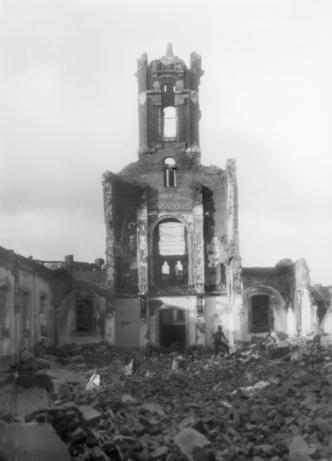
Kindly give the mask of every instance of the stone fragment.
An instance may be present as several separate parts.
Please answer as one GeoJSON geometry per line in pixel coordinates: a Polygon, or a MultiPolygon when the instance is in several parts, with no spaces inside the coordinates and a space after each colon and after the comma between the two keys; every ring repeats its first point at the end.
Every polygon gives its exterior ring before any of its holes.
{"type": "Polygon", "coordinates": [[[75,355],[82,351],[82,347],[81,346],[77,346],[70,349],[70,354],[75,355]]]}
{"type": "Polygon", "coordinates": [[[46,348],[44,344],[40,341],[41,342],[36,343],[34,347],[34,352],[37,358],[38,357],[44,357],[45,354],[47,349],[46,348]]]}
{"type": "Polygon", "coordinates": [[[293,437],[289,446],[289,457],[290,461],[302,461],[306,460],[309,455],[310,451],[310,450],[306,442],[301,436],[298,435],[293,437]]]}
{"type": "Polygon", "coordinates": [[[273,348],[270,352],[272,360],[273,359],[279,358],[287,356],[290,352],[290,347],[289,345],[284,347],[278,345],[278,347],[273,348]]]}
{"type": "Polygon", "coordinates": [[[265,338],[261,336],[255,336],[255,335],[251,337],[251,342],[254,344],[261,343],[265,342],[265,338]]]}
{"type": "Polygon", "coordinates": [[[54,391],[53,389],[54,394],[59,395],[65,395],[70,393],[70,388],[67,380],[63,379],[53,379],[53,381],[54,391]]]}
{"type": "Polygon", "coordinates": [[[85,389],[88,390],[92,390],[98,388],[100,384],[100,375],[93,373],[93,374],[87,383],[85,389]]]}
{"type": "Polygon", "coordinates": [[[68,381],[69,383],[74,384],[79,383],[79,376],[76,374],[67,370],[63,369],[56,369],[52,370],[40,370],[35,373],[35,375],[44,374],[49,377],[53,379],[63,379],[68,381]]]}
{"type": "Polygon", "coordinates": [[[145,430],[145,426],[140,423],[137,419],[130,415],[128,415],[127,418],[126,423],[125,425],[129,432],[134,433],[142,434],[145,430]]]}
{"type": "Polygon", "coordinates": [[[64,369],[70,371],[76,372],[80,372],[84,371],[86,365],[84,364],[86,363],[68,363],[70,364],[66,365],[64,369]]]}
{"type": "MultiPolygon", "coordinates": [[[[245,387],[240,387],[239,390],[240,390],[245,394],[249,396],[249,395],[253,395],[257,393],[270,385],[270,382],[264,381],[260,381],[255,384],[256,385],[245,387]]],[[[232,392],[234,393],[238,392],[236,391],[232,392]]]]}
{"type": "Polygon", "coordinates": [[[198,459],[204,459],[204,449],[210,445],[209,441],[206,437],[195,430],[190,428],[185,428],[179,433],[175,436],[174,441],[175,444],[183,455],[190,461],[195,461],[198,459]]]}
{"type": "Polygon", "coordinates": [[[71,363],[83,363],[84,361],[84,357],[81,355],[77,355],[79,356],[75,356],[68,359],[68,362],[71,363]]]}
{"type": "Polygon", "coordinates": [[[26,349],[25,349],[20,352],[20,361],[22,364],[22,369],[24,370],[28,370],[37,371],[38,369],[38,365],[37,365],[35,356],[33,353],[26,349]]]}
{"type": "Polygon", "coordinates": [[[53,428],[48,424],[41,424],[30,423],[28,424],[17,424],[1,428],[0,447],[0,452],[6,460],[39,461],[45,460],[50,461],[71,461],[71,457],[64,443],[59,437],[53,428]]]}
{"type": "Polygon", "coordinates": [[[282,331],[277,331],[276,334],[277,332],[277,336],[280,341],[282,341],[288,339],[289,335],[286,333],[282,331]]]}
{"type": "Polygon", "coordinates": [[[32,359],[30,358],[35,358],[35,355],[33,353],[26,349],[25,349],[20,352],[20,359],[21,363],[24,363],[26,361],[32,359]]]}
{"type": "Polygon", "coordinates": [[[50,361],[50,368],[51,370],[56,369],[62,368],[61,367],[60,363],[59,363],[56,361],[52,359],[50,361]]]}
{"type": "Polygon", "coordinates": [[[169,448],[166,446],[160,446],[162,447],[158,447],[157,449],[150,453],[150,457],[155,460],[164,456],[168,454],[169,448]]]}
{"type": "Polygon", "coordinates": [[[77,443],[86,439],[86,434],[84,430],[82,428],[78,427],[77,429],[70,433],[72,434],[69,435],[70,443],[72,444],[77,443]]]}
{"type": "Polygon", "coordinates": [[[91,425],[95,425],[99,422],[101,418],[101,414],[96,410],[92,407],[87,405],[82,405],[78,407],[78,408],[86,424],[91,425]]]}
{"type": "Polygon", "coordinates": [[[325,335],[320,337],[320,343],[321,347],[328,348],[330,348],[332,345],[332,335],[325,335]]]}
{"type": "Polygon", "coordinates": [[[332,432],[332,426],[327,420],[322,417],[318,417],[312,421],[312,426],[317,429],[323,434],[332,432]]]}
{"type": "Polygon", "coordinates": [[[313,342],[318,343],[320,342],[320,338],[322,337],[323,333],[321,331],[314,333],[313,338],[313,340],[312,338],[313,342]]]}
{"type": "Polygon", "coordinates": [[[165,416],[165,413],[161,406],[157,403],[145,403],[141,405],[140,405],[139,409],[145,411],[149,412],[152,414],[157,414],[160,416],[165,416]]]}
{"type": "Polygon", "coordinates": [[[5,377],[0,378],[0,418],[7,415],[13,414],[15,409],[16,391],[16,386],[15,382],[14,375],[10,375],[5,377]]]}
{"type": "Polygon", "coordinates": [[[327,375],[327,379],[330,385],[332,386],[332,373],[331,373],[327,375]]]}
{"type": "Polygon", "coordinates": [[[122,402],[127,403],[135,403],[136,401],[136,399],[130,394],[124,394],[121,398],[122,402]]]}
{"type": "Polygon", "coordinates": [[[41,409],[45,408],[50,407],[52,402],[49,394],[44,387],[33,387],[25,388],[27,387],[18,386],[17,395],[17,399],[15,413],[19,416],[25,417],[30,414],[41,409]]]}
{"type": "Polygon", "coordinates": [[[283,340],[281,341],[279,341],[276,345],[277,348],[280,348],[289,347],[289,343],[283,340]]]}
{"type": "Polygon", "coordinates": [[[39,369],[49,369],[51,361],[50,360],[38,357],[37,356],[36,361],[37,365],[39,369]]]}
{"type": "Polygon", "coordinates": [[[297,345],[296,347],[293,347],[290,352],[291,361],[295,361],[299,360],[302,356],[302,354],[300,349],[297,345]]]}
{"type": "Polygon", "coordinates": [[[197,417],[194,415],[192,414],[182,420],[178,425],[179,430],[181,431],[185,428],[193,424],[197,421],[197,417]]]}
{"type": "Polygon", "coordinates": [[[221,382],[214,386],[212,390],[214,391],[223,390],[224,384],[221,382]]]}

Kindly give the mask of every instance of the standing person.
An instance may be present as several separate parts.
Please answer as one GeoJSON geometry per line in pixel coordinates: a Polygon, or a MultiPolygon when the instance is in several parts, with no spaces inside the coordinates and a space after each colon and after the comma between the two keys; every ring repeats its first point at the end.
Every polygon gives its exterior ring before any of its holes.
{"type": "Polygon", "coordinates": [[[219,347],[221,347],[226,350],[229,358],[230,354],[229,351],[229,346],[223,340],[227,341],[227,339],[225,335],[222,330],[222,326],[218,324],[218,328],[216,334],[215,332],[213,336],[214,338],[214,358],[216,359],[219,352],[219,347]]]}

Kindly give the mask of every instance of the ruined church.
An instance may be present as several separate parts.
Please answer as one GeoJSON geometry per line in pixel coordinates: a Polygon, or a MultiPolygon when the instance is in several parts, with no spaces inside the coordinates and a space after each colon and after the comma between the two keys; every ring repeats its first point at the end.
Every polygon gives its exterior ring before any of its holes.
{"type": "Polygon", "coordinates": [[[201,67],[201,57],[196,53],[191,53],[189,66],[174,54],[170,43],[166,55],[149,63],[145,52],[138,61],[137,73],[138,89],[139,136],[138,160],[128,165],[118,175],[107,171],[103,177],[106,242],[107,285],[112,294],[115,340],[118,346],[135,348],[144,347],[147,341],[166,347],[177,341],[184,348],[190,344],[210,345],[218,324],[222,324],[230,343],[250,340],[252,335],[266,333],[274,329],[290,333],[305,334],[312,329],[315,318],[309,297],[309,272],[304,259],[294,263],[289,260],[283,260],[273,268],[242,268],[239,247],[238,196],[235,159],[228,159],[224,168],[202,165],[199,135],[199,123],[201,116],[199,100],[199,88],[204,72],[201,67]]]}
{"type": "Polygon", "coordinates": [[[106,262],[98,257],[93,264],[76,261],[73,255],[67,255],[64,261],[44,261],[25,257],[0,247],[0,370],[18,362],[21,348],[32,349],[38,342],[59,347],[69,343],[82,344],[105,341],[123,348],[142,349],[149,342],[166,348],[177,341],[183,349],[192,344],[212,345],[212,335],[221,324],[230,345],[248,341],[255,335],[265,335],[274,330],[301,337],[319,326],[332,334],[331,290],[320,285],[310,286],[309,270],[304,259],[294,262],[284,258],[273,267],[242,267],[239,242],[238,197],[235,159],[224,160],[224,168],[202,165],[199,134],[200,109],[199,90],[202,75],[201,58],[197,53],[191,53],[189,66],[174,54],[169,43],[166,55],[149,63],[145,53],[139,60],[136,74],[138,85],[139,139],[138,159],[124,168],[118,175],[107,171],[103,176],[104,208],[106,231],[106,262]]]}

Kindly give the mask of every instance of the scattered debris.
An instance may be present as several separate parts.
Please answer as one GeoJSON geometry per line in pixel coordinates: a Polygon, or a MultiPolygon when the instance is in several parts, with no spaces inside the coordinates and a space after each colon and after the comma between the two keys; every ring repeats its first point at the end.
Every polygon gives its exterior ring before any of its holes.
{"type": "Polygon", "coordinates": [[[44,351],[44,357],[36,356],[35,360],[41,359],[55,361],[63,368],[55,369],[46,368],[36,371],[23,369],[23,361],[16,372],[10,371],[0,379],[0,430],[26,426],[26,422],[38,427],[52,427],[66,446],[72,460],[135,460],[176,461],[181,459],[221,461],[232,460],[272,461],[329,460],[332,455],[332,349],[321,345],[322,334],[317,342],[314,335],[308,338],[289,338],[276,334],[233,348],[229,359],[222,356],[216,360],[211,359],[212,351],[206,348],[194,361],[187,361],[180,356],[161,353],[152,360],[141,352],[130,355],[125,351],[106,344],[83,345],[74,354],[75,346],[44,351]],[[64,369],[70,357],[76,357],[78,352],[83,357],[85,366],[74,370],[64,369]],[[30,409],[26,403],[23,411],[17,411],[17,394],[34,402],[30,409]],[[176,358],[186,365],[172,369],[176,358]],[[272,352],[286,349],[277,358],[272,352]]]}

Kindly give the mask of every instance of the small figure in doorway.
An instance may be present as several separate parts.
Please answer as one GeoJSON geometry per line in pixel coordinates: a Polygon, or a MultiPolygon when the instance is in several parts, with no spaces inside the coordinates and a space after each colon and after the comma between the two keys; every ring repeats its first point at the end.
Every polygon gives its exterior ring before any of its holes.
{"type": "Polygon", "coordinates": [[[218,326],[217,332],[213,334],[214,342],[214,358],[216,359],[219,352],[219,347],[227,351],[228,357],[230,356],[229,347],[223,340],[227,341],[227,339],[223,331],[222,332],[222,327],[223,326],[219,325],[218,326]]]}

